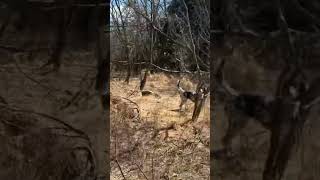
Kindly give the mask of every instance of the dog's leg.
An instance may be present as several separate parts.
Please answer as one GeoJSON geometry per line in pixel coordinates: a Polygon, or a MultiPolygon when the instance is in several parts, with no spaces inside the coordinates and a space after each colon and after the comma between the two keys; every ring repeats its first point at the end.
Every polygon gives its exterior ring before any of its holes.
{"type": "Polygon", "coordinates": [[[179,107],[181,108],[178,110],[182,111],[182,108],[185,103],[186,103],[187,99],[186,98],[182,96],[181,98],[181,102],[179,107]]]}

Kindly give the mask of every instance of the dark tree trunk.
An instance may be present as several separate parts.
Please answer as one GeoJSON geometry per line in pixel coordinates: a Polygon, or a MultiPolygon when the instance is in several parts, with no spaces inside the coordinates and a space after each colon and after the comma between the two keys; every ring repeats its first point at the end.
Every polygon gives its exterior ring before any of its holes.
{"type": "Polygon", "coordinates": [[[59,15],[57,28],[55,33],[56,35],[56,39],[54,44],[53,51],[49,60],[47,64],[46,65],[54,64],[54,70],[58,70],[61,64],[61,60],[63,52],[66,46],[67,37],[68,27],[70,25],[72,16],[72,8],[66,8],[58,11],[58,12],[62,13],[59,15]]]}
{"type": "Polygon", "coordinates": [[[146,70],[144,75],[142,79],[141,78],[140,86],[140,90],[141,92],[144,88],[147,81],[148,74],[148,70],[146,70]]]}

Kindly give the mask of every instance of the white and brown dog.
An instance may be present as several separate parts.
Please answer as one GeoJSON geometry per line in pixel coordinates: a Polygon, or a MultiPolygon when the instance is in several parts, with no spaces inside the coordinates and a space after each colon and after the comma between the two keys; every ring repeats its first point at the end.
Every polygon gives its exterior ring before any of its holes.
{"type": "MultiPolygon", "coordinates": [[[[181,102],[179,108],[180,111],[182,111],[182,106],[189,100],[193,102],[193,104],[196,100],[197,95],[198,96],[197,92],[193,91],[187,91],[183,89],[180,85],[180,80],[178,80],[177,85],[178,91],[180,96],[181,102]]],[[[200,89],[200,93],[201,92],[204,90],[200,89]]]]}

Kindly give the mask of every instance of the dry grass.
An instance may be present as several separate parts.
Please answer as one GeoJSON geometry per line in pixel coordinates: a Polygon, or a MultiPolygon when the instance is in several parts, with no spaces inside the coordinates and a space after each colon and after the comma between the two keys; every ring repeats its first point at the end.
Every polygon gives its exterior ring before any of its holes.
{"type": "MultiPolygon", "coordinates": [[[[84,132],[89,136],[97,163],[96,169],[99,176],[105,174],[105,128],[106,122],[103,117],[103,112],[98,98],[94,89],[95,68],[93,67],[94,59],[89,59],[88,56],[84,56],[75,53],[73,58],[64,60],[60,71],[45,75],[41,74],[38,68],[42,62],[38,60],[27,62],[22,58],[19,63],[20,68],[25,74],[22,73],[13,62],[0,64],[0,95],[5,98],[8,103],[21,109],[34,111],[44,113],[58,118],[76,128],[84,132]]],[[[0,121],[0,137],[4,142],[3,148],[14,145],[13,149],[17,149],[18,153],[10,151],[14,158],[9,165],[4,164],[0,165],[0,179],[15,179],[14,176],[7,178],[6,170],[12,168],[11,174],[16,174],[17,179],[34,179],[41,178],[39,172],[44,170],[36,166],[52,169],[50,171],[57,176],[62,175],[58,170],[67,161],[59,161],[56,155],[59,155],[69,158],[70,154],[65,151],[55,150],[55,144],[60,144],[57,137],[51,138],[51,134],[47,135],[41,132],[30,135],[29,131],[25,131],[18,136],[6,133],[3,128],[0,121]],[[32,148],[29,155],[19,151],[20,148],[11,142],[25,145],[32,148]],[[24,159],[31,157],[30,160],[39,162],[31,163],[27,161],[20,161],[20,153],[24,159]],[[19,171],[19,168],[25,169],[25,171],[19,171]],[[34,177],[32,173],[38,173],[34,177]]],[[[43,129],[47,133],[46,128],[52,127],[48,120],[37,119],[43,123],[40,127],[35,125],[35,129],[43,129]]],[[[7,155],[0,147],[0,159],[1,163],[7,160],[7,155]]],[[[67,146],[63,146],[63,148],[71,147],[75,143],[68,141],[67,146]]],[[[27,121],[24,114],[23,117],[19,118],[19,122],[23,122],[27,121]]],[[[1,113],[0,120],[9,120],[1,113]]],[[[42,177],[42,179],[61,179],[53,177],[42,177]]],[[[63,136],[65,132],[62,128],[58,133],[63,136]]]]}
{"type": "Polygon", "coordinates": [[[21,180],[19,179],[32,180],[46,179],[51,180],[63,180],[83,177],[90,180],[95,178],[95,166],[96,164],[90,140],[84,133],[64,125],[61,121],[35,113],[11,107],[8,105],[0,103],[0,112],[2,116],[0,118],[0,137],[2,144],[0,150],[1,154],[0,158],[1,166],[0,177],[4,179],[21,180]]]}
{"type": "MultiPolygon", "coordinates": [[[[193,104],[188,102],[187,109],[182,113],[177,111],[179,107],[180,99],[176,89],[177,78],[166,74],[154,74],[149,77],[145,90],[153,91],[154,95],[142,96],[138,90],[139,80],[133,78],[128,86],[118,80],[111,80],[111,129],[112,133],[111,142],[111,153],[112,163],[111,180],[123,179],[124,174],[127,179],[208,179],[210,166],[209,163],[209,121],[210,117],[209,106],[209,98],[197,122],[187,124],[183,126],[177,125],[187,119],[191,119],[193,108],[193,104]],[[170,127],[168,130],[158,131],[162,127],[170,127]],[[120,171],[122,169],[123,176],[120,171]]],[[[187,78],[182,78],[182,86],[190,90],[195,88],[194,84],[187,78]]]]}

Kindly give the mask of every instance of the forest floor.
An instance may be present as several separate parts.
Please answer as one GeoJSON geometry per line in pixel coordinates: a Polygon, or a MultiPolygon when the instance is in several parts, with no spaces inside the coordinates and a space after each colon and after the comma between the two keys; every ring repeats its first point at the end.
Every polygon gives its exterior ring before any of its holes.
{"type": "MultiPolygon", "coordinates": [[[[212,179],[223,180],[239,180],[243,179],[248,180],[257,180],[262,179],[262,174],[264,169],[265,161],[267,158],[269,143],[269,132],[263,128],[258,124],[254,122],[250,122],[243,132],[241,132],[239,136],[234,139],[233,144],[235,158],[227,160],[225,159],[211,159],[211,162],[213,170],[211,176],[212,179]]],[[[297,146],[293,149],[291,157],[284,175],[283,180],[317,180],[319,177],[320,163],[320,159],[318,155],[320,148],[320,144],[318,140],[320,138],[320,134],[318,130],[320,127],[320,122],[315,120],[320,116],[313,112],[305,126],[303,135],[297,146]]],[[[226,115],[224,113],[222,104],[215,107],[214,116],[217,120],[213,122],[212,129],[214,151],[222,149],[221,140],[226,131],[227,123],[226,115]]]]}
{"type": "MultiPolygon", "coordinates": [[[[192,117],[193,105],[192,101],[187,103],[186,108],[183,112],[179,112],[180,97],[177,91],[177,82],[178,78],[170,75],[160,73],[150,75],[145,86],[144,90],[148,90],[154,93],[147,96],[142,96],[139,90],[139,84],[140,82],[138,78],[132,78],[128,85],[121,80],[115,78],[111,80],[111,159],[113,160],[111,164],[111,180],[123,179],[123,175],[128,179],[193,179],[198,180],[205,179],[209,179],[209,172],[210,168],[209,161],[210,114],[209,110],[210,98],[209,96],[197,122],[192,122],[182,125],[179,124],[192,117]],[[120,168],[124,174],[121,176],[120,168]],[[164,127],[170,127],[167,129],[161,129],[164,127]]],[[[188,77],[181,80],[182,87],[189,90],[194,90],[195,86],[188,77]]]]}
{"type": "Polygon", "coordinates": [[[71,57],[64,62],[59,72],[54,72],[47,74],[42,74],[43,70],[39,70],[42,62],[16,62],[12,59],[11,61],[4,61],[0,62],[0,95],[10,104],[20,108],[46,114],[60,119],[72,126],[82,131],[88,135],[93,146],[93,150],[97,160],[98,173],[102,176],[105,174],[105,151],[107,146],[105,137],[106,125],[106,121],[103,116],[103,111],[98,97],[94,87],[95,76],[96,72],[95,67],[95,60],[90,61],[84,54],[83,59],[71,57]],[[73,59],[77,59],[75,62],[73,59]]]}

